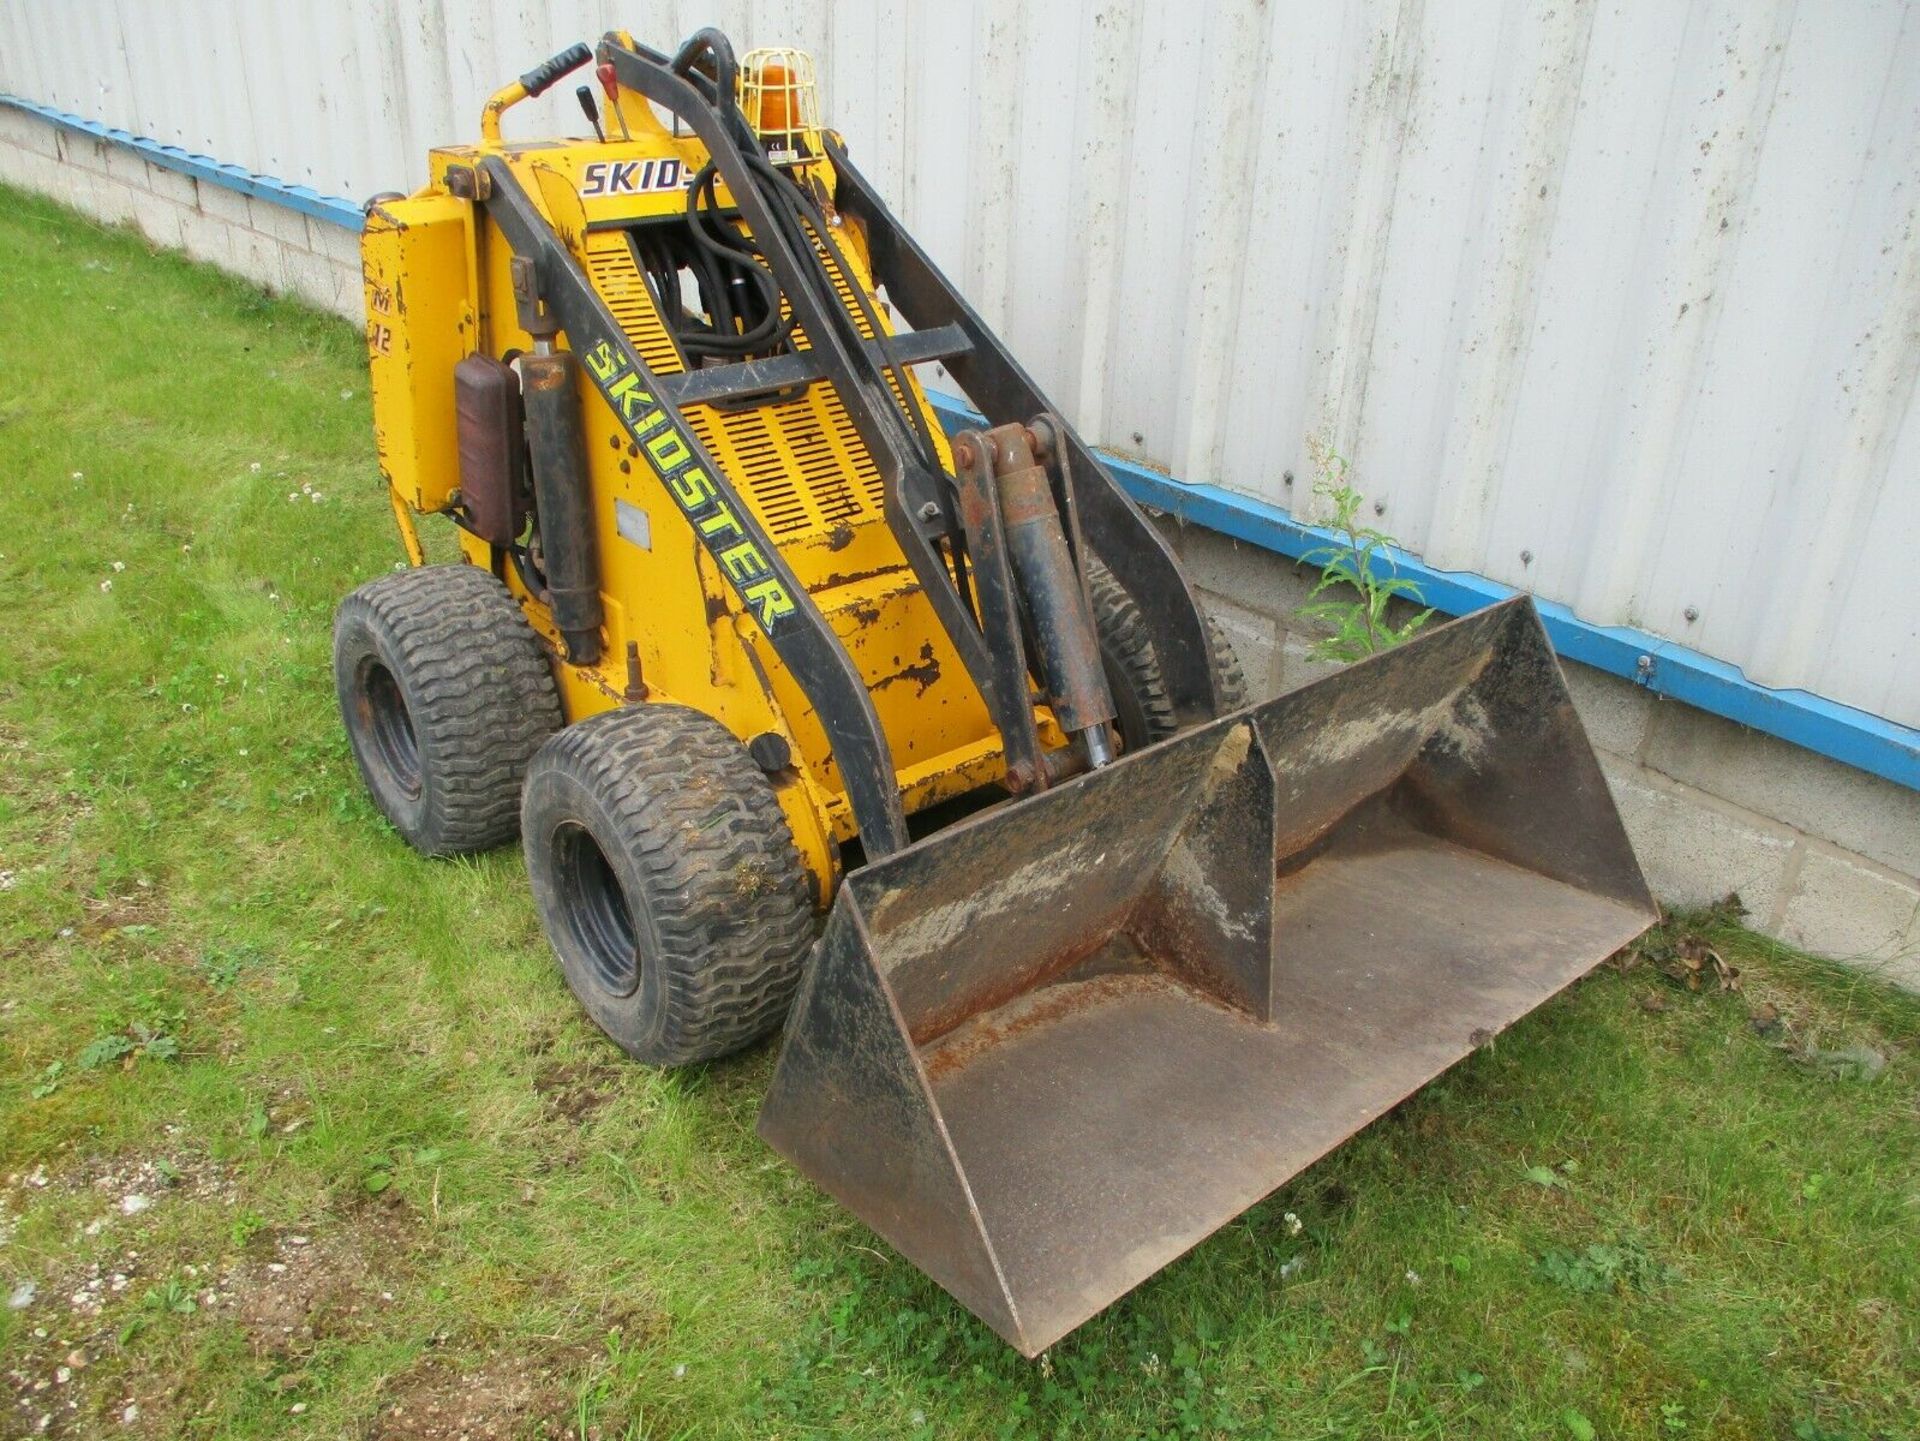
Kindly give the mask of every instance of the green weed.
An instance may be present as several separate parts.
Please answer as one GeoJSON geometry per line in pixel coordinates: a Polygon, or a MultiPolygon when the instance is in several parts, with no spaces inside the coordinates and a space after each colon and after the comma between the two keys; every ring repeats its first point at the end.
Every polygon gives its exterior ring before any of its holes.
{"type": "Polygon", "coordinates": [[[1331,630],[1310,648],[1314,659],[1349,663],[1405,642],[1425,626],[1435,613],[1427,607],[1395,620],[1389,606],[1396,598],[1417,605],[1422,596],[1416,583],[1394,573],[1393,561],[1383,553],[1396,545],[1390,536],[1359,521],[1365,498],[1351,483],[1349,460],[1318,439],[1310,444],[1317,471],[1313,492],[1332,512],[1328,527],[1342,537],[1339,544],[1312,548],[1301,560],[1321,572],[1299,614],[1331,630]]]}

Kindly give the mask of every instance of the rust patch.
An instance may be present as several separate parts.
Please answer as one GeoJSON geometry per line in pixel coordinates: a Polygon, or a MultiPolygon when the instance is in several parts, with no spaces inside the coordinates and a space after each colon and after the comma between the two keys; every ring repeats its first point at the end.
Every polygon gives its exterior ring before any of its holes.
{"type": "Polygon", "coordinates": [[[1099,957],[1114,943],[1115,933],[1103,932],[1005,977],[1002,983],[983,994],[972,994],[928,1013],[910,1030],[909,1039],[916,1048],[927,1048],[925,1057],[931,1074],[937,1057],[954,1045],[963,1044],[964,1055],[939,1062],[941,1070],[950,1070],[982,1048],[971,1039],[977,1034],[1004,1037],[1012,1020],[995,1021],[987,1019],[1025,999],[1031,1004],[1044,992],[1050,996],[1049,1018],[1073,1009],[1074,997],[1053,995],[1077,988],[1070,982],[1082,982],[1115,973],[1099,966],[1099,957]],[[968,1028],[964,1044],[955,1036],[964,1027],[968,1028]],[[1084,975],[1073,975],[1086,963],[1084,975]]]}
{"type": "Polygon", "coordinates": [[[923,1063],[929,1079],[937,1079],[957,1071],[980,1056],[1068,1017],[1141,992],[1187,991],[1177,981],[1153,971],[1115,971],[1049,985],[1022,997],[1018,997],[961,1029],[955,1030],[924,1054],[923,1063]]]}
{"type": "Polygon", "coordinates": [[[829,532],[827,543],[829,550],[836,551],[842,550],[854,541],[856,533],[853,527],[842,520],[829,532]]]}
{"type": "Polygon", "coordinates": [[[940,679],[942,671],[931,642],[925,642],[920,649],[920,661],[903,666],[898,671],[875,682],[872,689],[878,691],[903,680],[911,680],[917,684],[916,698],[923,696],[930,687],[940,679]]]}
{"type": "Polygon", "coordinates": [[[888,565],[854,573],[834,572],[830,573],[819,582],[816,591],[823,591],[864,581],[888,574],[901,568],[896,565],[888,565]]]}

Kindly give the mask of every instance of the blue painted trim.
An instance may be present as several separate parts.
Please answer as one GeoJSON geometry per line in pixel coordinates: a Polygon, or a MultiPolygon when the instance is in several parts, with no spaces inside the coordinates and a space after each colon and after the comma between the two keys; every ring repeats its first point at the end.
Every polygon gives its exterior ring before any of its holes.
{"type": "Polygon", "coordinates": [[[295,185],[122,131],[8,94],[0,94],[0,103],[35,115],[64,129],[121,146],[158,165],[237,192],[272,202],[357,232],[364,227],[360,206],[343,198],[323,195],[305,186],[295,185]]]}
{"type": "MultiPolygon", "coordinates": [[[[1920,789],[1920,731],[1802,690],[1772,690],[1748,680],[1736,666],[1634,628],[1602,626],[1578,618],[1565,605],[1536,598],[1536,604],[1550,639],[1560,656],[1630,680],[1653,692],[1736,722],[1913,789],[1920,789]]],[[[1104,452],[1101,456],[1123,488],[1138,503],[1295,560],[1339,540],[1332,532],[1297,521],[1278,506],[1210,485],[1186,483],[1104,452]]],[[[1513,596],[1515,589],[1475,574],[1435,570],[1408,552],[1391,548],[1383,553],[1402,575],[1419,585],[1424,603],[1451,615],[1465,614],[1513,596]]],[[[948,431],[981,423],[982,417],[952,397],[932,392],[929,398],[948,431]]]]}

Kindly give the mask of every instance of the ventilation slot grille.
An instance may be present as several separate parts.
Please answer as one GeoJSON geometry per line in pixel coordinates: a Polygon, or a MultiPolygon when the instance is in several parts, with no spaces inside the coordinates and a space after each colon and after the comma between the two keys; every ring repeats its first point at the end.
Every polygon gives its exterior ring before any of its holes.
{"type": "MultiPolygon", "coordinates": [[[[883,514],[884,487],[876,466],[852,426],[838,395],[825,383],[815,383],[798,399],[731,412],[696,404],[683,411],[692,429],[773,538],[784,539],[829,529],[842,522],[883,514]]],[[[678,374],[685,369],[677,349],[666,332],[624,232],[613,230],[588,233],[588,267],[594,284],[647,366],[656,374],[678,374]]],[[[845,306],[854,303],[846,279],[829,263],[836,290],[845,306]]],[[[807,348],[805,337],[795,329],[796,347],[807,348]]],[[[862,335],[871,335],[867,323],[859,320],[862,335]]]]}

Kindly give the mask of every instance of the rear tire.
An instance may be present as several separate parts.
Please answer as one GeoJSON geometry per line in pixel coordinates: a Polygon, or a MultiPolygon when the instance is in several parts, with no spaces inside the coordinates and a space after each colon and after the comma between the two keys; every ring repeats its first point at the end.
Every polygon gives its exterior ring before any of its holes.
{"type": "Polygon", "coordinates": [[[536,749],[563,721],[546,652],[515,601],[493,574],[472,565],[418,567],[378,578],[349,593],[335,612],[334,671],[340,710],[360,773],[377,806],[411,847],[428,856],[442,856],[485,850],[512,841],[517,829],[521,781],[536,749]]]}
{"type": "MultiPolygon", "coordinates": [[[[1144,620],[1132,597],[1104,565],[1094,560],[1088,568],[1088,583],[1103,666],[1117,712],[1116,722],[1126,749],[1131,751],[1174,734],[1178,729],[1157,656],[1144,620]]],[[[1244,672],[1227,636],[1213,617],[1204,614],[1211,653],[1210,658],[1225,713],[1247,704],[1244,672]]]]}
{"type": "Polygon", "coordinates": [[[537,910],[570,987],[594,1021],[631,1056],[650,1065],[675,1066],[712,1059],[744,1047],[781,1024],[814,933],[808,881],[774,790],[740,743],[718,721],[686,707],[658,702],[609,712],[565,729],[543,746],[529,768],[522,805],[524,850],[537,910]]]}

